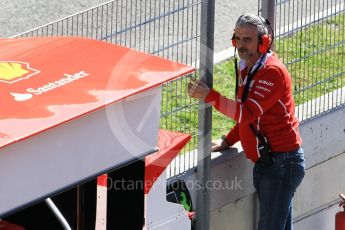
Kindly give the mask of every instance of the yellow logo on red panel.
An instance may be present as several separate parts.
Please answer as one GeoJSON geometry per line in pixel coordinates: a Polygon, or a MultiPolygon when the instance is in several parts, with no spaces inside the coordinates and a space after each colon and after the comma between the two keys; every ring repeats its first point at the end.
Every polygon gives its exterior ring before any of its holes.
{"type": "Polygon", "coordinates": [[[28,63],[24,62],[12,61],[0,61],[0,82],[11,83],[13,83],[23,79],[26,79],[41,72],[37,70],[30,67],[28,63]]]}

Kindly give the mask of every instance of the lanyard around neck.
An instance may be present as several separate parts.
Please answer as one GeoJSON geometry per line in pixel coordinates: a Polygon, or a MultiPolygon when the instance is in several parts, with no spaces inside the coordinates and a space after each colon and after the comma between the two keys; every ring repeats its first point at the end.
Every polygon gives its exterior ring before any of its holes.
{"type": "MultiPolygon", "coordinates": [[[[247,78],[244,90],[242,94],[241,101],[243,103],[245,102],[248,96],[249,90],[250,85],[253,78],[258,71],[263,65],[262,63],[263,59],[266,56],[262,56],[260,59],[259,63],[256,66],[254,70],[250,71],[248,75],[247,74],[247,78]]],[[[238,87],[238,81],[239,75],[237,62],[237,58],[234,59],[235,63],[236,81],[235,93],[235,97],[237,97],[238,87]]]]}

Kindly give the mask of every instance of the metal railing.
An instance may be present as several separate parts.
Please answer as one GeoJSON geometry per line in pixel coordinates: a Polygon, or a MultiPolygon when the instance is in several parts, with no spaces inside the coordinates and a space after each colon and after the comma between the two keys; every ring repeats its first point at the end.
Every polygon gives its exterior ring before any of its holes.
{"type": "Polygon", "coordinates": [[[275,27],[276,40],[275,47],[279,56],[287,66],[293,79],[294,89],[294,96],[297,106],[296,113],[300,120],[304,121],[341,106],[345,104],[345,69],[344,65],[345,55],[345,5],[343,0],[331,0],[327,1],[321,0],[290,0],[277,2],[275,6],[275,19],[274,23],[275,27]]]}

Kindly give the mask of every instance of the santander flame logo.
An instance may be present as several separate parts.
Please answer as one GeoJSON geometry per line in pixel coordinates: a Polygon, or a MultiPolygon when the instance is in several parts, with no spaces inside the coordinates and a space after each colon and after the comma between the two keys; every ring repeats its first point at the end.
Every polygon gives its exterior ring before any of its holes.
{"type": "Polygon", "coordinates": [[[34,69],[29,66],[29,63],[16,61],[0,61],[0,82],[10,83],[10,84],[18,81],[24,79],[26,79],[41,72],[35,69],[34,69]]]}
{"type": "Polygon", "coordinates": [[[14,98],[15,101],[25,101],[30,99],[34,96],[31,94],[27,93],[21,94],[23,93],[10,93],[14,98]]]}

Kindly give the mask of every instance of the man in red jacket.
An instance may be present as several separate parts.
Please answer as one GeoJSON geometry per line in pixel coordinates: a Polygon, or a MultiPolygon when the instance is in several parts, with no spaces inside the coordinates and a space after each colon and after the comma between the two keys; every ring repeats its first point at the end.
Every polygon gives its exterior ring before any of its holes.
{"type": "Polygon", "coordinates": [[[272,38],[267,28],[269,22],[258,16],[251,14],[244,14],[237,20],[232,41],[240,58],[236,90],[236,100],[226,98],[213,89],[208,88],[202,81],[192,81],[188,87],[188,92],[191,97],[199,99],[209,103],[222,113],[238,122],[226,136],[220,145],[214,147],[213,150],[221,151],[240,141],[248,159],[256,163],[253,170],[253,182],[258,195],[260,206],[260,217],[258,230],[287,230],[292,229],[292,199],[295,191],[304,177],[304,157],[301,138],[298,129],[299,123],[294,114],[295,103],[292,94],[291,78],[285,66],[270,49],[272,38]]]}

